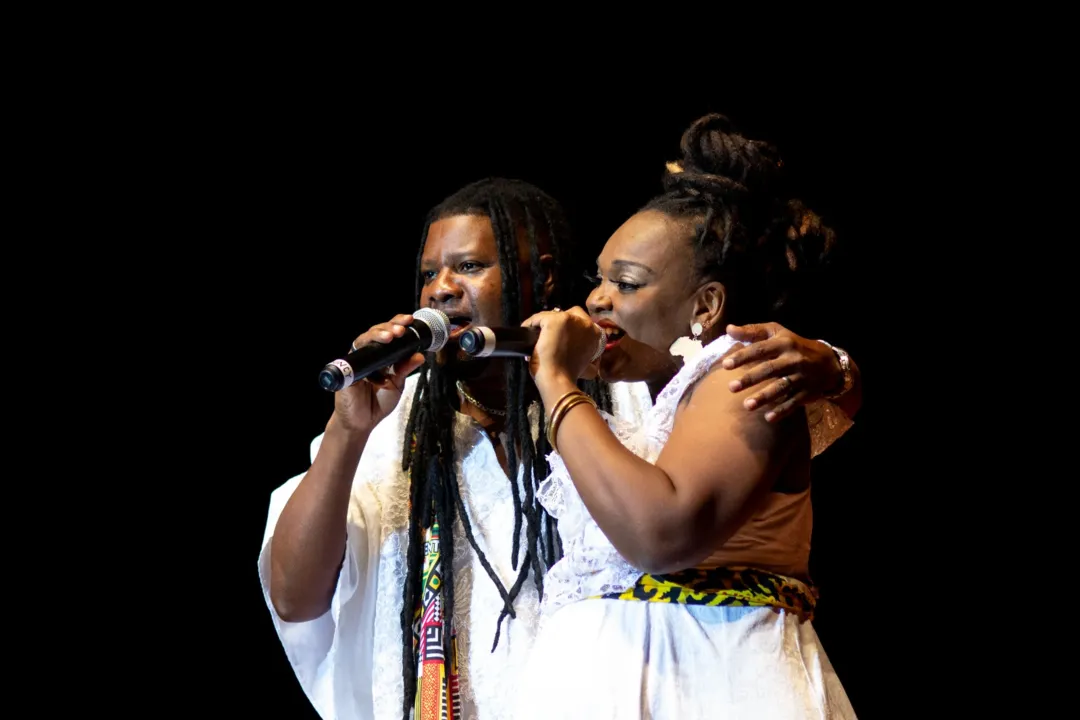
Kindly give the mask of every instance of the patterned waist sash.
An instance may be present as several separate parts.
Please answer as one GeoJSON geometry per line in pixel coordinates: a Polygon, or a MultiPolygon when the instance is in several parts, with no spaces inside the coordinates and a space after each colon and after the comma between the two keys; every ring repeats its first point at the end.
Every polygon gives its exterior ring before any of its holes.
{"type": "Polygon", "coordinates": [[[417,656],[417,685],[414,707],[414,720],[458,720],[462,714],[458,672],[456,635],[450,621],[444,622],[442,610],[442,563],[440,543],[440,529],[437,520],[424,534],[425,559],[422,580],[422,595],[414,616],[413,629],[413,646],[417,656]]]}
{"type": "Polygon", "coordinates": [[[796,613],[801,621],[812,620],[817,599],[817,591],[800,580],[755,568],[743,567],[720,567],[707,569],[694,568],[663,575],[643,574],[633,587],[621,592],[614,592],[596,596],[596,598],[712,606],[772,606],[796,613]]]}

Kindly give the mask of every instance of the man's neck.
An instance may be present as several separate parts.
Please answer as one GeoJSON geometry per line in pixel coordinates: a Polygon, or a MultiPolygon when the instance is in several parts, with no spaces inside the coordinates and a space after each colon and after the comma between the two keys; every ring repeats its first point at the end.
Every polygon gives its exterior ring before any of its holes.
{"type": "MultiPolygon", "coordinates": [[[[506,360],[499,358],[492,358],[480,372],[475,374],[465,372],[460,374],[461,389],[469,397],[462,397],[461,411],[479,421],[486,429],[500,431],[505,426],[507,407],[506,380],[506,360]]],[[[525,403],[530,402],[535,394],[535,390],[530,380],[528,384],[528,394],[525,403]]]]}
{"type": "Polygon", "coordinates": [[[500,410],[505,410],[507,404],[506,389],[506,370],[505,361],[501,359],[493,359],[480,374],[470,377],[465,373],[461,381],[468,390],[468,393],[482,404],[488,407],[500,410]]]}

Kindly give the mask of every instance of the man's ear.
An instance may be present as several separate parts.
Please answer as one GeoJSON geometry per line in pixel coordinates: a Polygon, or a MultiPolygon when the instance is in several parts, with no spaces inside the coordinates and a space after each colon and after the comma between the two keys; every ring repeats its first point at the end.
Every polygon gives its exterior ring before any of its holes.
{"type": "Polygon", "coordinates": [[[546,308],[550,308],[553,295],[555,290],[554,259],[553,255],[549,253],[539,255],[540,268],[544,276],[543,292],[543,296],[540,300],[540,306],[546,308]]]}

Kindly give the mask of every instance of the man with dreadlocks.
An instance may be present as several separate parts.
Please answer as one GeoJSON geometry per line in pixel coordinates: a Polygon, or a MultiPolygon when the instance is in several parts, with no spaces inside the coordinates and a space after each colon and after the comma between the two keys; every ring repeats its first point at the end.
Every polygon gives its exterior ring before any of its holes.
{"type": "MultiPolygon", "coordinates": [[[[543,408],[523,360],[464,358],[447,349],[431,356],[413,355],[382,378],[365,380],[336,393],[334,411],[324,433],[312,442],[312,467],[273,492],[258,566],[266,600],[289,661],[313,706],[326,718],[445,720],[511,717],[514,675],[527,656],[535,629],[544,573],[563,555],[556,526],[534,497],[535,484],[550,473],[543,408]]],[[[489,178],[462,188],[430,211],[421,236],[417,281],[418,306],[440,309],[451,319],[453,339],[469,325],[516,325],[537,310],[571,306],[577,298],[565,258],[569,233],[561,208],[551,197],[526,182],[489,178]]],[[[577,384],[603,409],[622,419],[638,418],[652,403],[646,383],[607,384],[582,380],[577,384]]],[[[401,336],[412,317],[401,315],[368,330],[353,342],[356,347],[401,336]]],[[[809,363],[804,374],[830,380],[836,375],[829,363],[809,363]]]]}

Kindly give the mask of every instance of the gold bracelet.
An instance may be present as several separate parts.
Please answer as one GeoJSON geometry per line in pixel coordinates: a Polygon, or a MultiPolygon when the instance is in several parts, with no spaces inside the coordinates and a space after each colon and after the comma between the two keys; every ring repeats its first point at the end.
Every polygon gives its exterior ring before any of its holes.
{"type": "Polygon", "coordinates": [[[558,415],[554,417],[552,422],[548,429],[548,436],[549,444],[557,453],[558,449],[555,440],[557,436],[558,428],[568,412],[574,406],[585,403],[589,404],[596,408],[596,402],[584,392],[579,395],[576,395],[562,406],[558,415]]]}
{"type": "Polygon", "coordinates": [[[553,419],[565,401],[575,396],[585,394],[579,389],[573,389],[561,396],[551,408],[547,415],[547,425],[549,428],[553,419]]]}
{"type": "Polygon", "coordinates": [[[574,406],[586,403],[590,404],[595,408],[597,404],[588,396],[583,394],[580,396],[576,396],[567,402],[562,408],[558,416],[554,418],[552,425],[549,428],[549,444],[554,450],[558,451],[555,440],[556,440],[558,429],[567,414],[574,406]]]}

